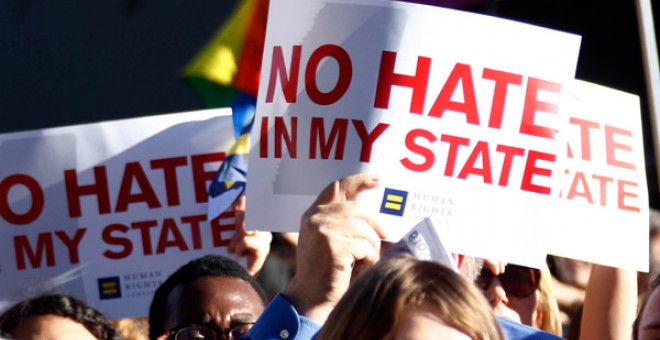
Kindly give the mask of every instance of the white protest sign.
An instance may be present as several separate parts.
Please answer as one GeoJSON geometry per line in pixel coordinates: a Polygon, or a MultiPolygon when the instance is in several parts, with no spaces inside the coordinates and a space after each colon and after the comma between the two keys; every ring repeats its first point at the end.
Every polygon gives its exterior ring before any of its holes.
{"type": "Polygon", "coordinates": [[[464,235],[453,244],[455,252],[537,266],[544,261],[546,249],[535,239],[540,232],[532,226],[536,218],[551,213],[542,208],[559,189],[558,156],[565,148],[555,136],[565,117],[560,105],[565,94],[563,85],[573,80],[580,43],[578,36],[501,19],[441,8],[391,1],[311,1],[273,0],[270,5],[259,95],[249,163],[247,228],[280,231],[297,231],[301,214],[327,183],[350,174],[364,172],[379,174],[382,185],[358,197],[369,212],[377,213],[391,240],[397,240],[424,217],[433,216],[464,235]]]}
{"type": "Polygon", "coordinates": [[[447,246],[448,241],[446,235],[441,235],[440,228],[436,225],[432,219],[427,217],[412,228],[402,239],[387,250],[383,257],[393,256],[398,253],[408,253],[423,261],[435,261],[455,270],[456,272],[460,271],[452,255],[451,247],[447,246]]]}
{"type": "Polygon", "coordinates": [[[550,245],[549,253],[612,266],[648,271],[649,211],[640,105],[638,96],[591,83],[576,80],[573,86],[569,125],[561,131],[568,141],[565,178],[561,192],[561,199],[553,209],[557,215],[551,220],[539,220],[539,224],[548,224],[546,239],[550,245]]]}
{"type": "Polygon", "coordinates": [[[5,309],[17,301],[41,292],[55,292],[73,295],[98,308],[111,318],[146,316],[153,292],[175,269],[192,259],[210,253],[224,254],[234,229],[232,214],[225,214],[212,221],[207,220],[207,187],[233,141],[231,110],[219,109],[147,117],[0,135],[0,283],[0,310],[5,309]]]}

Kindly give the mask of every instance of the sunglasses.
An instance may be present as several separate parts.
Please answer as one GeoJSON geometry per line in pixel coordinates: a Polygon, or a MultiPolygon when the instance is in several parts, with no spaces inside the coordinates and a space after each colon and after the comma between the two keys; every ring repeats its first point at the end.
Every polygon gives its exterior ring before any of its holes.
{"type": "Polygon", "coordinates": [[[491,285],[494,278],[497,277],[506,293],[516,297],[524,298],[529,296],[535,292],[539,286],[540,274],[540,270],[532,268],[510,264],[505,267],[505,272],[497,276],[488,268],[484,266],[480,274],[475,282],[480,289],[485,292],[491,285]]]}
{"type": "Polygon", "coordinates": [[[173,329],[169,331],[163,339],[172,340],[219,340],[223,339],[230,340],[234,340],[248,333],[254,322],[246,322],[233,325],[230,329],[224,330],[219,333],[215,330],[205,326],[199,325],[189,325],[173,329]]]}

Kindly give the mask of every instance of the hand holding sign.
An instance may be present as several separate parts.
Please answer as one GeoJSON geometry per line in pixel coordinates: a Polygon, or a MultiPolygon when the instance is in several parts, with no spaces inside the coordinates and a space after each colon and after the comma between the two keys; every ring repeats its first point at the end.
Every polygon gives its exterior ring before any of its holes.
{"type": "MultiPolygon", "coordinates": [[[[250,207],[246,217],[249,229],[294,232],[297,220],[325,184],[353,173],[374,173],[380,176],[379,187],[359,196],[361,206],[375,215],[391,241],[400,239],[423,218],[431,216],[450,229],[453,251],[479,257],[490,257],[528,265],[540,265],[548,252],[537,223],[539,211],[548,210],[557,197],[563,172],[560,162],[567,145],[560,139],[567,113],[564,103],[575,73],[581,37],[535,26],[443,8],[391,1],[317,0],[272,0],[270,6],[254,132],[249,160],[250,184],[247,188],[250,207]],[[517,235],[518,243],[508,235],[517,235]]],[[[557,215],[547,211],[547,219],[557,215]]]]}
{"type": "Polygon", "coordinates": [[[270,251],[270,245],[273,238],[271,232],[247,232],[245,229],[245,203],[246,199],[245,195],[241,195],[232,204],[231,208],[234,213],[236,229],[234,234],[226,249],[229,254],[235,254],[246,258],[247,263],[246,268],[250,275],[255,276],[259,273],[270,251]]]}
{"type": "Polygon", "coordinates": [[[303,215],[301,222],[297,261],[297,271],[285,294],[288,299],[300,313],[322,324],[332,309],[347,290],[356,269],[371,265],[379,259],[380,239],[384,237],[377,222],[359,211],[353,198],[362,191],[376,187],[378,183],[378,178],[365,174],[357,174],[335,181],[326,187],[303,215]]]}

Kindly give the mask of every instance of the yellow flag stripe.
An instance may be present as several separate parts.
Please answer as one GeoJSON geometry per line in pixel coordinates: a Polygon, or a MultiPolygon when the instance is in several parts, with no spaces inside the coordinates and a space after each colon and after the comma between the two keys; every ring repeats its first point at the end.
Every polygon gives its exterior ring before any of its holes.
{"type": "Polygon", "coordinates": [[[238,63],[243,47],[244,41],[254,10],[256,4],[256,0],[244,0],[236,9],[229,20],[220,28],[212,40],[194,59],[186,68],[185,73],[186,76],[201,76],[222,85],[229,86],[238,70],[238,63]]]}

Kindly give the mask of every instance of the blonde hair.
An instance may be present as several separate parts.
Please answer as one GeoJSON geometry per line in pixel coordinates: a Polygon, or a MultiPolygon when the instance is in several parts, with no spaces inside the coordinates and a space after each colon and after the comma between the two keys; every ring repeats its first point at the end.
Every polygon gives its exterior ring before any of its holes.
{"type": "Polygon", "coordinates": [[[549,269],[546,264],[541,270],[538,290],[536,292],[538,302],[536,311],[540,322],[538,328],[547,332],[554,334],[558,336],[562,336],[562,326],[557,299],[552,287],[551,276],[549,269]]]}
{"type": "Polygon", "coordinates": [[[113,321],[119,331],[122,335],[124,340],[149,340],[149,325],[148,321],[146,317],[142,317],[140,318],[126,318],[114,320],[113,321]]]}
{"type": "Polygon", "coordinates": [[[437,263],[418,260],[410,256],[401,255],[391,258],[382,260],[356,280],[336,306],[321,330],[318,338],[322,340],[333,339],[380,339],[396,334],[407,309],[429,302],[436,306],[438,315],[450,326],[469,336],[473,339],[504,339],[492,310],[482,294],[470,281],[444,266],[437,263]]]}

